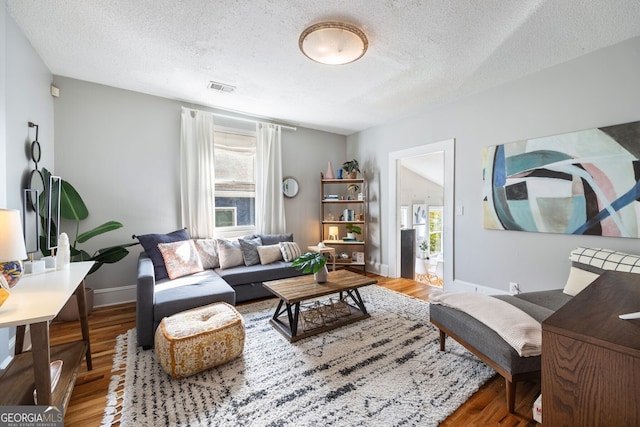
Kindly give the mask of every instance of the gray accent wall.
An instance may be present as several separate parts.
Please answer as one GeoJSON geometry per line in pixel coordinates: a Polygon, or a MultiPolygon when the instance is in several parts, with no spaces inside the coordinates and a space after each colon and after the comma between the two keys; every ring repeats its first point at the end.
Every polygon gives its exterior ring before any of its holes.
{"type": "Polygon", "coordinates": [[[426,108],[419,114],[348,136],[348,156],[360,157],[367,166],[367,171],[373,179],[369,189],[379,190],[379,207],[370,209],[380,223],[371,239],[380,241],[380,246],[369,251],[372,262],[384,265],[390,262],[385,251],[389,196],[386,185],[388,178],[388,156],[390,152],[455,138],[455,207],[464,206],[464,215],[455,217],[454,279],[456,283],[508,291],[509,281],[518,282],[522,291],[542,290],[563,287],[569,271],[569,251],[578,246],[600,247],[640,254],[638,239],[612,238],[487,230],[483,228],[482,205],[482,149],[486,146],[640,120],[640,37],[619,44],[457,101],[426,108]]]}
{"type": "MultiPolygon", "coordinates": [[[[123,228],[95,238],[79,246],[91,253],[100,248],[131,241],[132,234],[163,233],[181,228],[179,182],[180,115],[182,106],[216,112],[218,110],[55,75],[55,83],[60,89],[60,97],[55,99],[56,143],[56,173],[73,185],[83,198],[90,212],[89,218],[81,223],[81,233],[111,219],[123,223],[123,228]]],[[[283,130],[283,175],[298,178],[301,192],[294,198],[285,200],[287,226],[303,249],[319,240],[320,187],[319,180],[321,171],[325,171],[329,160],[335,165],[341,165],[346,155],[346,136],[301,128],[295,131],[283,130]]],[[[99,290],[135,285],[137,256],[141,250],[140,246],[135,246],[128,257],[116,264],[104,266],[86,280],[89,286],[99,290]]],[[[74,234],[72,224],[64,223],[62,229],[74,234]]]]}
{"type": "MultiPolygon", "coordinates": [[[[0,208],[22,209],[22,192],[28,175],[34,164],[30,160],[30,145],[35,137],[35,130],[28,127],[28,121],[36,122],[40,127],[39,138],[42,150],[41,167],[54,168],[54,131],[53,104],[49,90],[52,78],[51,73],[12,19],[6,12],[6,4],[3,0],[0,4],[0,78],[0,155],[1,159],[0,174],[0,208]]],[[[0,369],[4,367],[13,351],[15,328],[0,328],[0,369]]]]}

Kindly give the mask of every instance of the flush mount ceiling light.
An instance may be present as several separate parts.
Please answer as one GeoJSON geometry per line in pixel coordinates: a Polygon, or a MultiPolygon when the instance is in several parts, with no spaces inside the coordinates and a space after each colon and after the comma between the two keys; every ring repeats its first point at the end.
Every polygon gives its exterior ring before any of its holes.
{"type": "Polygon", "coordinates": [[[312,60],[320,63],[332,65],[340,65],[350,63],[355,61],[362,57],[368,48],[368,41],[366,36],[361,30],[354,26],[349,24],[338,22],[322,22],[311,26],[305,29],[302,33],[299,39],[299,47],[303,54],[312,60]]]}

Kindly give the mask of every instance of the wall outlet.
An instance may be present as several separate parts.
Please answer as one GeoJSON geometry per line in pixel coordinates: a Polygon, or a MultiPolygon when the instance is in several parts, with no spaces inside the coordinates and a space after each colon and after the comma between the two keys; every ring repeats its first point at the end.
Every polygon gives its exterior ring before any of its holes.
{"type": "Polygon", "coordinates": [[[519,284],[515,282],[510,282],[509,285],[509,292],[513,294],[518,294],[520,293],[519,284]]]}

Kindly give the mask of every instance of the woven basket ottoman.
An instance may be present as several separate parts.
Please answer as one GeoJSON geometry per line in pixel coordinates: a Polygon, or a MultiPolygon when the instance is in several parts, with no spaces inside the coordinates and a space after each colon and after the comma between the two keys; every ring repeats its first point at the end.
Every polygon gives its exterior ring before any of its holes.
{"type": "Polygon", "coordinates": [[[155,348],[156,354],[163,369],[175,379],[180,379],[225,363],[237,357],[243,352],[245,336],[244,320],[234,307],[224,302],[219,302],[213,304],[189,310],[164,318],[157,329],[155,335],[155,348]]]}

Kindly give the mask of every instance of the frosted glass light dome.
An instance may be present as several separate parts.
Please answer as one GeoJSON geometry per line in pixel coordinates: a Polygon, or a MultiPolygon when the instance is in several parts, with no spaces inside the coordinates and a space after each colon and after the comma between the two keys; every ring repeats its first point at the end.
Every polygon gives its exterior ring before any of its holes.
{"type": "Polygon", "coordinates": [[[368,48],[368,41],[365,34],[355,26],[348,24],[337,22],[323,22],[311,26],[304,30],[299,39],[299,47],[303,54],[314,61],[325,64],[332,65],[340,65],[350,63],[355,61],[362,57],[368,48]]]}

